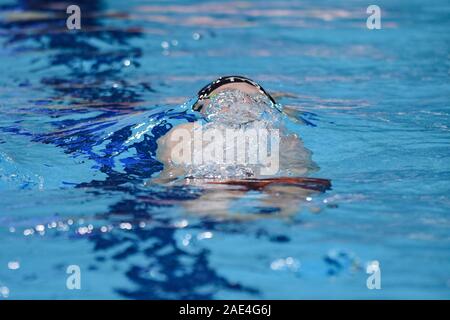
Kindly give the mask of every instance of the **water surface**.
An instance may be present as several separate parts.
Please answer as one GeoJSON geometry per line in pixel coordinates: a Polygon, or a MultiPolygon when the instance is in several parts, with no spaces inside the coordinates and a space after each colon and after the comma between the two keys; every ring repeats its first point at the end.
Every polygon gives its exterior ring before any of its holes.
{"type": "Polygon", "coordinates": [[[153,299],[288,298],[450,298],[450,168],[449,5],[447,1],[378,1],[382,11],[382,30],[366,29],[366,2],[301,1],[157,1],[130,1],[79,1],[82,12],[82,31],[68,31],[65,26],[65,4],[57,1],[2,1],[0,5],[0,270],[0,296],[16,299],[125,298],[153,299]],[[178,108],[207,83],[221,75],[242,74],[259,82],[283,104],[302,110],[305,124],[296,127],[320,169],[313,176],[333,180],[333,190],[299,198],[290,217],[280,217],[270,209],[254,207],[265,195],[255,190],[237,201],[233,210],[245,215],[258,214],[258,219],[235,219],[191,213],[201,209],[202,188],[149,186],[144,183],[163,168],[155,158],[156,140],[175,123],[194,120],[178,108]],[[382,290],[367,290],[366,264],[374,260],[380,261],[382,280],[382,290]],[[82,273],[82,290],[66,290],[66,267],[78,264],[82,273]],[[125,148],[125,141],[134,134],[134,126],[141,123],[149,130],[125,148]]]}

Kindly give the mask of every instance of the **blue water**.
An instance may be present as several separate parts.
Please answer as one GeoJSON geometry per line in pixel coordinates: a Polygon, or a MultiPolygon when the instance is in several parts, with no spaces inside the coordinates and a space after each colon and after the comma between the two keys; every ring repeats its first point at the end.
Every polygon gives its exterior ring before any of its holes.
{"type": "MultiPolygon", "coordinates": [[[[151,299],[382,298],[450,298],[450,24],[450,4],[446,1],[376,1],[382,10],[382,30],[366,29],[366,1],[222,1],[129,1],[78,1],[82,11],[82,31],[67,31],[65,7],[58,1],[0,1],[0,298],[16,299],[127,298],[151,299]],[[279,102],[303,111],[303,118],[313,125],[297,125],[303,140],[320,169],[313,176],[332,180],[333,189],[294,203],[298,213],[284,218],[268,213],[265,218],[236,220],[187,212],[186,205],[202,197],[203,188],[150,186],[144,183],[163,168],[155,158],[156,140],[174,124],[194,119],[179,106],[193,97],[200,88],[217,77],[231,74],[245,75],[262,84],[271,94],[280,93],[279,102]],[[368,290],[366,264],[377,259],[381,269],[381,290],[368,290]],[[81,290],[67,290],[67,266],[78,265],[81,271],[81,290]],[[142,122],[150,128],[132,147],[124,148],[125,139],[133,135],[133,126],[142,122]]],[[[254,191],[235,204],[246,214],[263,194],[254,191]]]]}

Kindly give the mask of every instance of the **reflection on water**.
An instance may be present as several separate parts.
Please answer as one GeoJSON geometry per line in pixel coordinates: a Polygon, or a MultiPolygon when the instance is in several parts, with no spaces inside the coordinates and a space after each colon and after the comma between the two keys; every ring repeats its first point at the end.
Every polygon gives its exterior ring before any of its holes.
{"type": "MultiPolygon", "coordinates": [[[[441,98],[447,72],[425,57],[440,60],[448,51],[448,45],[425,31],[402,39],[410,45],[416,37],[428,38],[434,49],[418,46],[416,53],[403,51],[404,43],[396,44],[398,21],[408,23],[409,13],[389,6],[383,36],[364,33],[364,4],[331,8],[328,4],[280,2],[183,3],[175,1],[159,5],[113,1],[76,1],[82,12],[82,29],[79,33],[65,30],[65,1],[22,1],[0,4],[1,57],[5,62],[0,75],[0,205],[5,209],[1,217],[2,265],[17,267],[6,269],[0,266],[0,285],[10,297],[43,298],[100,297],[209,299],[223,297],[264,298],[337,297],[372,297],[365,287],[364,263],[374,258],[390,268],[385,280],[394,289],[380,293],[392,298],[429,289],[430,297],[444,296],[448,276],[441,267],[421,267],[419,262],[432,251],[432,260],[450,261],[444,251],[448,246],[448,219],[442,214],[450,204],[441,183],[446,177],[447,146],[440,130],[446,130],[448,99],[441,98]],[[321,167],[320,176],[334,179],[334,191],[325,194],[299,186],[271,185],[252,189],[245,185],[186,184],[164,185],[148,183],[164,166],[156,157],[156,140],[177,124],[197,121],[197,116],[178,104],[186,101],[197,89],[218,75],[241,73],[268,84],[284,104],[308,111],[300,115],[308,126],[292,123],[290,129],[300,132],[321,167]],[[83,271],[83,290],[77,294],[64,289],[66,265],[79,263],[83,271]],[[406,291],[405,265],[421,280],[406,291]],[[427,141],[429,146],[410,146],[407,141],[427,141]],[[415,112],[426,104],[434,113],[415,112]],[[414,221],[401,215],[407,207],[414,221]],[[404,83],[422,84],[413,90],[404,83]],[[426,181],[434,193],[420,186],[426,181]],[[385,40],[393,44],[380,50],[385,40]],[[410,96],[395,96],[400,92],[410,92],[410,96]],[[406,119],[401,112],[416,115],[406,119]],[[367,71],[380,70],[380,76],[367,71]],[[412,63],[420,57],[422,64],[412,63]]],[[[439,20],[440,14],[420,11],[430,19],[439,20]]]]}

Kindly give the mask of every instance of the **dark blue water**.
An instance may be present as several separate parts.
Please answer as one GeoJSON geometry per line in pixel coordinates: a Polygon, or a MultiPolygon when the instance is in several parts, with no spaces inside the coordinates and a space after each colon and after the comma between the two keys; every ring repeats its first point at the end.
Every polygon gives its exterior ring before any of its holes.
{"type": "Polygon", "coordinates": [[[0,298],[107,298],[184,299],[253,298],[450,298],[450,62],[450,6],[448,1],[378,1],[382,11],[382,30],[367,30],[366,25],[368,3],[361,1],[247,1],[243,2],[183,1],[130,1],[78,1],[82,11],[82,30],[67,31],[65,5],[57,1],[1,1],[0,10],[0,298]],[[174,125],[196,119],[181,106],[208,82],[227,74],[242,74],[259,82],[283,104],[303,111],[303,118],[312,125],[296,125],[307,148],[313,151],[313,158],[320,168],[313,176],[332,179],[333,189],[292,203],[297,213],[283,218],[255,205],[264,193],[249,192],[235,203],[241,214],[261,213],[257,219],[239,219],[195,214],[195,206],[205,207],[202,187],[150,186],[145,183],[163,168],[155,156],[157,139],[174,125]],[[381,290],[369,290],[366,285],[366,265],[375,259],[381,264],[381,290]],[[66,289],[66,267],[77,264],[81,270],[81,290],[66,289]],[[137,134],[136,125],[147,129],[133,143],[126,141],[137,134]]]}

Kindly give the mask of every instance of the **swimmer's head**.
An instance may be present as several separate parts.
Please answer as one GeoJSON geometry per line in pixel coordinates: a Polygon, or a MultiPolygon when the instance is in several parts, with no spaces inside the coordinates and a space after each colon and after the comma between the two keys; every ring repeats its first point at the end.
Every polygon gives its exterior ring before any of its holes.
{"type": "Polygon", "coordinates": [[[275,100],[259,85],[255,82],[247,78],[238,76],[228,76],[219,78],[203,88],[198,93],[198,98],[193,106],[193,110],[201,113],[211,120],[220,120],[222,123],[227,122],[231,124],[240,124],[257,120],[261,120],[264,113],[279,112],[276,106],[275,100]]]}

